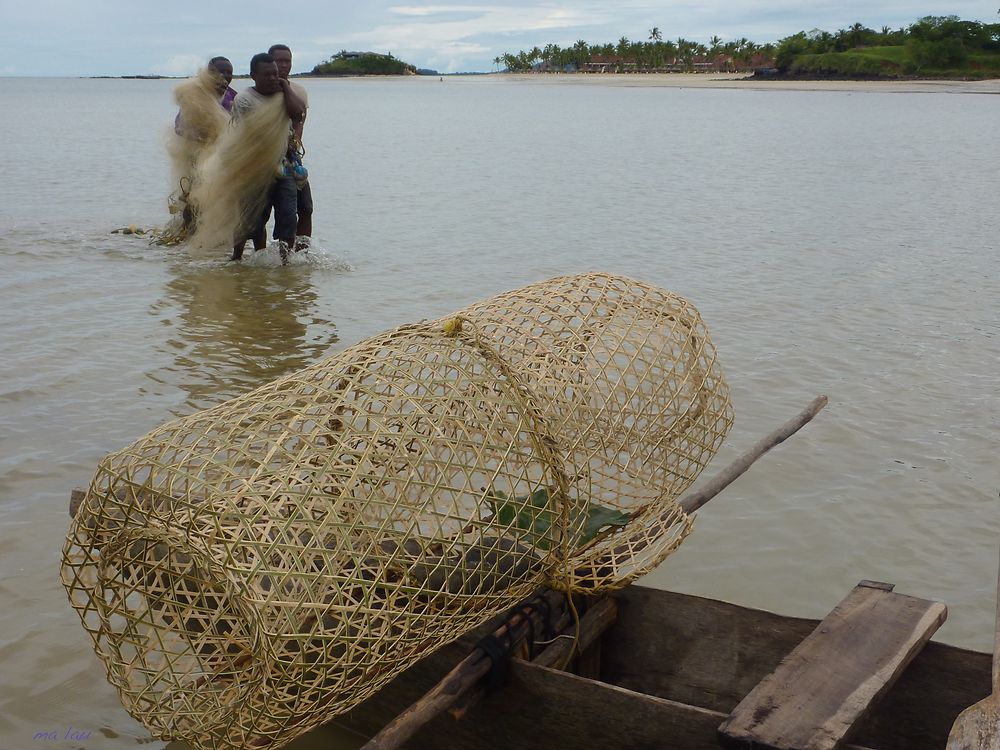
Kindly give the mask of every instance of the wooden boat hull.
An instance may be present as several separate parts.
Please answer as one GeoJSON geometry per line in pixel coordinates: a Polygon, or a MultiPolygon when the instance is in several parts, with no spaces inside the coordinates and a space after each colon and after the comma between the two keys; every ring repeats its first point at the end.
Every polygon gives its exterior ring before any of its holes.
{"type": "MultiPolygon", "coordinates": [[[[674,750],[718,750],[718,729],[742,699],[780,664],[816,627],[819,621],[787,617],[708,599],[633,585],[614,595],[619,605],[618,620],[601,641],[598,659],[591,655],[573,674],[513,659],[506,686],[471,707],[460,721],[443,714],[421,729],[405,746],[411,750],[516,748],[523,750],[618,748],[670,748],[674,750]]],[[[843,747],[879,750],[919,750],[944,747],[952,723],[961,711],[990,693],[991,655],[930,642],[919,652],[898,679],[858,723],[843,747]]],[[[373,697],[334,723],[370,737],[419,698],[473,648],[485,628],[446,646],[410,668],[373,697]]]]}

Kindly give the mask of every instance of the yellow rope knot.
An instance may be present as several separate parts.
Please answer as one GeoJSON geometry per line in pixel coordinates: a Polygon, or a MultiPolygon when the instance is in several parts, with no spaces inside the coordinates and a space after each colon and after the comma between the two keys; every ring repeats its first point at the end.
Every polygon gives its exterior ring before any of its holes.
{"type": "Polygon", "coordinates": [[[462,331],[463,325],[462,318],[458,317],[447,319],[442,328],[445,334],[453,337],[462,331]]]}

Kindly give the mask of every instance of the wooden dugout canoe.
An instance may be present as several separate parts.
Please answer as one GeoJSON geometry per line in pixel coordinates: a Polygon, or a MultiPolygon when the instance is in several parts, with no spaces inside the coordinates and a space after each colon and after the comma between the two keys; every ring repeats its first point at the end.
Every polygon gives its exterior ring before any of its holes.
{"type": "MultiPolygon", "coordinates": [[[[633,585],[615,594],[617,620],[571,667],[592,678],[513,659],[505,686],[473,704],[459,721],[446,713],[434,719],[404,745],[411,750],[489,750],[495,749],[542,750],[653,748],[696,750],[732,747],[900,750],[943,748],[956,715],[990,693],[991,656],[927,640],[945,619],[945,605],[894,593],[891,585],[865,581],[858,585],[823,621],[793,618],[717,601],[633,585]]],[[[378,693],[335,723],[370,737],[419,698],[474,648],[486,627],[443,648],[411,667],[378,693]]]]}

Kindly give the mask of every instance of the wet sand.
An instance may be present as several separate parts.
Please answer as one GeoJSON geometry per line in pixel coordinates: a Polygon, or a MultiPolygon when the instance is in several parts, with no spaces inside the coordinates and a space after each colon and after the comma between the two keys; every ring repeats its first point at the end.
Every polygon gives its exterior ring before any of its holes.
{"type": "MultiPolygon", "coordinates": [[[[871,81],[867,80],[782,80],[748,79],[746,74],[678,73],[660,74],[494,74],[474,77],[480,80],[484,78],[507,82],[519,82],[542,85],[575,85],[643,87],[748,89],[752,90],[877,92],[882,93],[973,93],[1000,94],[1000,79],[969,81],[936,79],[871,81]]],[[[462,80],[452,76],[445,81],[462,80]]]]}

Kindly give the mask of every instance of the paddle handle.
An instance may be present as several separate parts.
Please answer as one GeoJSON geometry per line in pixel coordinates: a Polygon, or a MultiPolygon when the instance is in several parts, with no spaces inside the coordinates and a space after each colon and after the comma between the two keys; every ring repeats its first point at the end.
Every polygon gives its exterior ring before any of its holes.
{"type": "Polygon", "coordinates": [[[997,593],[997,610],[995,632],[995,640],[992,665],[992,692],[994,696],[1000,695],[1000,570],[998,570],[997,593]]]}

